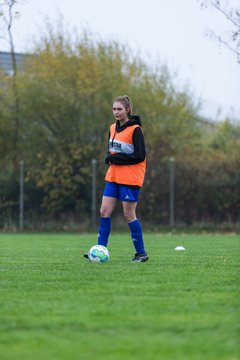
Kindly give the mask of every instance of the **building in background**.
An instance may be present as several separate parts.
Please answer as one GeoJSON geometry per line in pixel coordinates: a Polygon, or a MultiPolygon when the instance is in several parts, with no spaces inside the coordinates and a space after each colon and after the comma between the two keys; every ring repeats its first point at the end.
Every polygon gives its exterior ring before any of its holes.
{"type": "MultiPolygon", "coordinates": [[[[11,75],[13,74],[13,70],[11,53],[9,52],[4,51],[0,51],[0,71],[2,71],[9,75],[11,75]]],[[[22,68],[27,55],[22,53],[15,53],[15,57],[17,66],[18,69],[22,68]]]]}

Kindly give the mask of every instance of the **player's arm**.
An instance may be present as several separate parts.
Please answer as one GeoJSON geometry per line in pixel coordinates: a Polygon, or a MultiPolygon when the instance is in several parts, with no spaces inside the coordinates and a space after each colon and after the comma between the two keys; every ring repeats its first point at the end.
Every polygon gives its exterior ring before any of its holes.
{"type": "Polygon", "coordinates": [[[122,154],[124,153],[109,154],[106,156],[105,161],[106,164],[127,165],[132,165],[140,163],[144,161],[146,156],[146,152],[145,145],[144,137],[142,131],[140,127],[136,127],[133,133],[133,139],[134,153],[132,154],[122,154]]]}

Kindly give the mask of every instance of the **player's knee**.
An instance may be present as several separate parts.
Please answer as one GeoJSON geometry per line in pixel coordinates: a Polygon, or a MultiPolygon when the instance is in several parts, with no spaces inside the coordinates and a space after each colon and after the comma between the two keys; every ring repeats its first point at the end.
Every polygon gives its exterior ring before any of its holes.
{"type": "Polygon", "coordinates": [[[136,218],[135,213],[130,211],[125,210],[124,213],[124,217],[128,223],[132,221],[136,218]]]}
{"type": "Polygon", "coordinates": [[[100,216],[103,217],[109,217],[111,216],[111,212],[110,209],[109,209],[106,207],[101,207],[100,210],[100,216]]]}

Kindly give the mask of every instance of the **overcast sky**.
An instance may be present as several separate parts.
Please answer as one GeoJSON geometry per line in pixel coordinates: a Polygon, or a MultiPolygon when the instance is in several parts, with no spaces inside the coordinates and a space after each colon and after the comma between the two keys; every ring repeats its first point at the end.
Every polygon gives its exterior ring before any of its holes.
{"type": "MultiPolygon", "coordinates": [[[[20,52],[31,50],[32,39],[38,37],[39,29],[43,28],[46,14],[53,23],[62,15],[69,32],[73,32],[75,27],[80,32],[87,28],[104,40],[115,40],[127,45],[135,52],[140,51],[140,55],[150,66],[158,61],[166,63],[171,71],[178,74],[176,81],[181,86],[188,84],[196,99],[202,99],[203,105],[201,113],[208,117],[220,119],[227,115],[240,119],[240,66],[237,62],[236,57],[224,47],[219,47],[217,43],[205,35],[207,29],[213,30],[220,34],[228,30],[230,25],[220,13],[215,10],[206,9],[202,11],[198,0],[77,0],[28,0],[25,4],[18,7],[22,16],[14,22],[13,33],[16,50],[20,52]],[[221,107],[221,114],[217,112],[221,107]]],[[[8,44],[1,39],[0,46],[0,51],[8,50],[8,44]]],[[[230,5],[239,6],[239,0],[229,0],[230,5]]]]}

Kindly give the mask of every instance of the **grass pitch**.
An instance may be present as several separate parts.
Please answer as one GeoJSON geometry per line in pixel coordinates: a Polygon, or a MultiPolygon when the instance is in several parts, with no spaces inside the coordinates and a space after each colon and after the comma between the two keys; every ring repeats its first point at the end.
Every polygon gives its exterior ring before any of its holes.
{"type": "Polygon", "coordinates": [[[236,235],[173,235],[145,234],[145,241],[150,260],[146,263],[135,264],[130,262],[134,251],[128,234],[112,235],[109,243],[110,259],[108,263],[102,264],[90,263],[81,255],[95,243],[96,235],[56,234],[0,234],[0,241],[0,302],[0,360],[84,359],[124,360],[141,358],[146,360],[167,359],[175,360],[198,359],[211,360],[220,359],[233,360],[240,359],[239,338],[240,301],[239,292],[239,259],[240,237],[236,235]],[[180,244],[186,247],[186,251],[178,252],[173,249],[180,244]]]}

